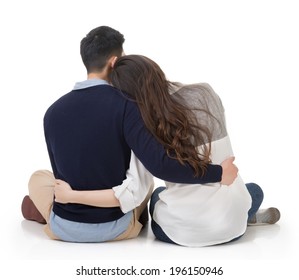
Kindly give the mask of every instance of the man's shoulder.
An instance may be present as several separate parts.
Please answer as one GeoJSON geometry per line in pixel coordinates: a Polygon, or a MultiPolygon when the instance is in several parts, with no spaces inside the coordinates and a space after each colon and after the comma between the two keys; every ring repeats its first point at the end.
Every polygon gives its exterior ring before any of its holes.
{"type": "Polygon", "coordinates": [[[128,100],[125,94],[116,88],[112,86],[108,85],[96,85],[90,87],[79,89],[74,89],[67,93],[61,96],[53,102],[50,106],[51,107],[56,106],[59,104],[67,103],[71,101],[76,102],[74,101],[79,101],[85,99],[100,99],[104,96],[110,96],[111,98],[115,98],[121,100],[119,101],[125,102],[128,100]]]}
{"type": "Polygon", "coordinates": [[[48,108],[45,113],[45,115],[50,114],[54,112],[66,109],[67,111],[73,108],[78,108],[84,106],[89,106],[92,108],[98,106],[104,109],[107,109],[111,107],[110,104],[114,104],[114,109],[118,111],[121,110],[126,110],[127,104],[130,104],[129,108],[133,109],[136,105],[135,102],[130,99],[127,94],[110,85],[97,85],[89,87],[80,89],[74,89],[67,93],[61,96],[52,103],[48,108]]]}

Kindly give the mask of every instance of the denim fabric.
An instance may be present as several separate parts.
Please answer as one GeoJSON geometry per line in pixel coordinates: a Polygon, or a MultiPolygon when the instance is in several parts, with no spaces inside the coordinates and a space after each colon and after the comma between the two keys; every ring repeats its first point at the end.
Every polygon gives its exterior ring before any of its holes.
{"type": "Polygon", "coordinates": [[[252,200],[252,204],[251,207],[248,212],[248,220],[257,212],[261,205],[263,200],[264,196],[262,189],[257,184],[253,183],[247,183],[246,186],[248,191],[251,196],[252,200]]]}
{"type": "Polygon", "coordinates": [[[160,226],[153,220],[153,217],[154,207],[156,203],[159,199],[159,193],[166,189],[165,187],[158,187],[153,193],[151,197],[150,205],[149,210],[151,217],[151,224],[152,230],[157,239],[161,241],[169,243],[176,244],[176,243],[171,240],[164,232],[160,226]]]}

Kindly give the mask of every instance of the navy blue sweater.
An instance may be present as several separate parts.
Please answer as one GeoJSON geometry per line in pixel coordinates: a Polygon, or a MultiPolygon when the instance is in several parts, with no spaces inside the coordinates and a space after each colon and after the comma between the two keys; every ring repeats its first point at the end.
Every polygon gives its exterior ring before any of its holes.
{"type": "MultiPolygon", "coordinates": [[[[148,170],[155,176],[163,180],[180,183],[198,183],[217,182],[221,181],[222,169],[220,165],[209,165],[206,174],[202,177],[195,178],[192,168],[188,165],[184,166],[177,161],[168,157],[163,147],[146,129],[136,104],[128,99],[116,89],[108,85],[99,85],[78,90],[74,90],[63,96],[50,106],[44,117],[44,128],[46,141],[53,172],[55,177],[66,181],[76,190],[95,190],[108,189],[121,184],[126,177],[126,171],[129,167],[131,149],[148,170]]],[[[74,204],[62,204],[54,201],[53,212],[61,217],[73,221],[91,223],[100,223],[119,219],[123,214],[119,207],[105,208],[74,204]]]]}

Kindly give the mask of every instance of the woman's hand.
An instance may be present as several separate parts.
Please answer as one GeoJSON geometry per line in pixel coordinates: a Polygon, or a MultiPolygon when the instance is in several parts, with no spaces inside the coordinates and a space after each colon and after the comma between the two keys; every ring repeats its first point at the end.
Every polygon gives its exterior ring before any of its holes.
{"type": "Polygon", "coordinates": [[[63,204],[70,203],[71,201],[72,196],[74,192],[71,187],[68,183],[62,180],[56,179],[55,182],[54,191],[55,197],[55,201],[63,204]]]}
{"type": "Polygon", "coordinates": [[[54,188],[55,202],[57,202],[65,204],[70,203],[74,203],[92,206],[99,207],[120,207],[120,202],[116,197],[114,192],[112,189],[94,190],[89,190],[85,191],[83,190],[77,191],[79,190],[73,190],[70,185],[66,182],[62,180],[56,179],[54,188]]]}

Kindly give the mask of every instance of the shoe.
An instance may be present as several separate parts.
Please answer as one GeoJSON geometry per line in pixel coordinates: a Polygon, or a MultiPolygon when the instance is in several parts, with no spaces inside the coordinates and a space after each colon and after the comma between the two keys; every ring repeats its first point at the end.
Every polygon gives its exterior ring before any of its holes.
{"type": "Polygon", "coordinates": [[[35,221],[42,224],[46,224],[46,221],[36,207],[33,202],[27,194],[23,199],[21,209],[23,216],[25,219],[35,221]]]}
{"type": "Polygon", "coordinates": [[[270,208],[258,210],[256,214],[248,221],[248,225],[254,225],[271,224],[275,224],[280,218],[280,211],[276,208],[272,207],[270,208]]]}

